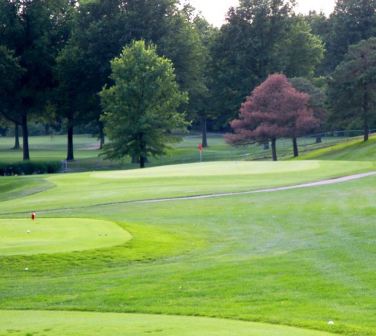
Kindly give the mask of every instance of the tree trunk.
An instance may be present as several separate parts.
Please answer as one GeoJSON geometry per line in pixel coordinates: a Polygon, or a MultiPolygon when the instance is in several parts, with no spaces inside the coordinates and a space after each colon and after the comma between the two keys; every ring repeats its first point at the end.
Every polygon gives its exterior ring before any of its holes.
{"type": "Polygon", "coordinates": [[[30,160],[29,146],[28,131],[27,116],[25,113],[22,117],[22,125],[21,123],[22,128],[23,146],[23,160],[30,160]]]}
{"type": "Polygon", "coordinates": [[[273,161],[277,161],[276,143],[276,139],[274,137],[271,141],[272,149],[272,155],[273,161]]]}
{"type": "Polygon", "coordinates": [[[105,143],[105,139],[103,123],[101,122],[98,123],[99,129],[99,136],[100,144],[99,149],[103,149],[103,147],[105,143]]]}
{"type": "Polygon", "coordinates": [[[294,157],[298,157],[299,156],[299,152],[298,147],[297,138],[295,137],[294,136],[292,140],[293,142],[293,149],[294,157]]]}
{"type": "Polygon", "coordinates": [[[139,159],[140,163],[139,161],[140,165],[140,168],[145,168],[145,159],[143,155],[141,154],[139,159]]]}
{"type": "Polygon", "coordinates": [[[369,140],[369,128],[368,123],[366,120],[364,127],[364,140],[365,142],[369,140]]]}
{"type": "Polygon", "coordinates": [[[68,161],[72,161],[74,160],[74,156],[73,137],[74,131],[73,122],[73,118],[69,118],[68,120],[67,137],[67,156],[66,160],[68,161]]]}
{"type": "Polygon", "coordinates": [[[368,114],[369,110],[368,101],[368,87],[366,84],[364,90],[363,106],[363,110],[364,116],[363,115],[364,127],[364,142],[368,141],[369,139],[369,131],[368,114]]]}
{"type": "Polygon", "coordinates": [[[19,150],[20,149],[19,132],[19,127],[17,123],[14,123],[14,133],[15,143],[13,148],[11,149],[15,150],[19,150]]]}
{"type": "Polygon", "coordinates": [[[146,157],[146,145],[143,139],[144,137],[143,133],[140,133],[139,136],[139,162],[140,168],[144,168],[145,167],[146,157]]]}
{"type": "Polygon", "coordinates": [[[202,137],[202,145],[205,149],[206,148],[208,147],[207,134],[207,121],[206,117],[202,117],[201,121],[202,137]]]}
{"type": "Polygon", "coordinates": [[[317,143],[322,143],[322,139],[321,135],[317,135],[319,136],[316,136],[316,143],[319,144],[317,143]]]}

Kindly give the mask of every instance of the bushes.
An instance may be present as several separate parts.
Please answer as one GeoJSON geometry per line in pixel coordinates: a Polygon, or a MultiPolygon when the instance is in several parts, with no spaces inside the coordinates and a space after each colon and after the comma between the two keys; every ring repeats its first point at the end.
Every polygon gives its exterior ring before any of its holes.
{"type": "Polygon", "coordinates": [[[26,162],[4,163],[0,163],[0,175],[4,176],[15,175],[26,175],[37,174],[56,173],[61,170],[61,161],[34,162],[30,161],[24,161],[26,162]]]}

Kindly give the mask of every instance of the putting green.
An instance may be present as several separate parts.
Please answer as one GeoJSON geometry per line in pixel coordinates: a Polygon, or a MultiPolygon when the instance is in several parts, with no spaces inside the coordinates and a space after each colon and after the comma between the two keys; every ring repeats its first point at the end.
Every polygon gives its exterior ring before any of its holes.
{"type": "Polygon", "coordinates": [[[108,247],[122,244],[131,239],[131,235],[114,223],[110,221],[88,219],[76,218],[41,218],[33,222],[29,219],[0,219],[0,255],[26,255],[78,251],[108,247]]]}
{"type": "Polygon", "coordinates": [[[329,333],[289,327],[267,324],[207,318],[174,316],[131,314],[101,313],[73,312],[45,311],[0,311],[0,336],[11,335],[16,336],[20,335],[69,336],[86,336],[99,335],[103,336],[124,335],[135,335],[156,334],[162,336],[172,335],[187,336],[199,335],[214,336],[234,335],[241,336],[327,336],[334,335],[329,333]]]}

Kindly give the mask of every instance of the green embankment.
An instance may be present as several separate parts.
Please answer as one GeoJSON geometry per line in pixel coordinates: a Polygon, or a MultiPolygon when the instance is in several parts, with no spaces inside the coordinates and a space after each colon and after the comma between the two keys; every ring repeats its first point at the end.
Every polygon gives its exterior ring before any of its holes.
{"type": "Polygon", "coordinates": [[[325,148],[311,151],[307,154],[303,155],[300,159],[305,160],[311,159],[320,160],[330,160],[353,161],[372,161],[376,162],[376,136],[372,136],[369,141],[365,142],[359,138],[346,142],[338,144],[325,148]]]}

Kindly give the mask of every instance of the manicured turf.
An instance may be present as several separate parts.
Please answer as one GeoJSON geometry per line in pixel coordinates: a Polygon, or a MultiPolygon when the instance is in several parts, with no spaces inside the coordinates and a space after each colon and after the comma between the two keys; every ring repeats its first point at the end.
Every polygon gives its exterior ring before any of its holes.
{"type": "Polygon", "coordinates": [[[131,235],[114,223],[109,221],[77,218],[42,218],[34,221],[30,219],[0,219],[0,255],[20,255],[45,254],[62,252],[79,251],[109,247],[123,244],[131,239],[131,235]]]}
{"type": "MultiPolygon", "coordinates": [[[[113,247],[55,254],[0,256],[0,309],[63,310],[68,311],[77,310],[104,312],[166,314],[237,319],[332,332],[347,335],[376,335],[376,291],[375,270],[376,177],[335,185],[272,193],[236,196],[202,200],[173,201],[161,203],[120,203],[124,201],[170,196],[256,188],[273,185],[289,184],[370,170],[374,167],[372,162],[293,161],[280,163],[240,162],[202,164],[156,168],[140,171],[70,174],[45,177],[56,187],[35,194],[0,202],[1,216],[5,218],[24,218],[25,208],[56,209],[50,212],[38,212],[40,218],[77,218],[112,221],[132,235],[133,239],[126,243],[113,247]],[[331,319],[335,325],[327,325],[331,319]]],[[[42,329],[46,335],[61,335],[50,330],[51,313],[30,313],[30,324],[37,329],[22,329],[22,319],[16,317],[9,328],[0,323],[6,335],[13,335],[9,330],[20,330],[21,335],[42,329]]],[[[158,317],[152,322],[145,322],[143,331],[159,330],[162,323],[166,335],[185,334],[174,331],[182,324],[173,317],[158,317]]],[[[77,329],[59,326],[79,336],[86,326],[79,323],[77,329]]],[[[110,325],[122,324],[122,319],[110,319],[110,325]]],[[[246,336],[259,331],[256,326],[252,326],[246,336]]],[[[30,177],[19,177],[16,181],[27,181],[30,177]]],[[[8,183],[8,178],[2,178],[0,183],[8,183]]],[[[259,335],[274,335],[269,331],[259,335]]],[[[133,328],[138,328],[136,317],[133,328]]]]}
{"type": "MultiPolygon", "coordinates": [[[[86,173],[78,174],[64,174],[41,177],[41,184],[56,186],[30,196],[5,201],[0,203],[0,215],[15,212],[25,212],[64,208],[77,208],[107,203],[114,203],[148,199],[237,191],[243,191],[268,187],[294,184],[326,178],[342,176],[367,171],[373,169],[375,163],[366,161],[356,162],[343,162],[339,164],[335,161],[317,161],[272,162],[247,162],[243,161],[202,163],[151,168],[146,170],[136,170],[86,173]]],[[[19,183],[21,178],[5,177],[0,182],[0,189],[2,183],[19,183]]],[[[32,177],[22,177],[26,181],[32,177]]]]}
{"type": "Polygon", "coordinates": [[[0,335],[29,336],[39,335],[50,336],[54,335],[65,336],[90,336],[94,335],[109,336],[121,336],[130,335],[134,336],[149,335],[157,335],[166,336],[170,335],[189,336],[205,335],[210,336],[223,336],[227,335],[248,336],[324,336],[334,335],[328,333],[273,325],[218,319],[191,317],[163,316],[156,315],[95,313],[65,312],[12,311],[1,311],[0,320],[8,322],[0,325],[0,335]]]}

